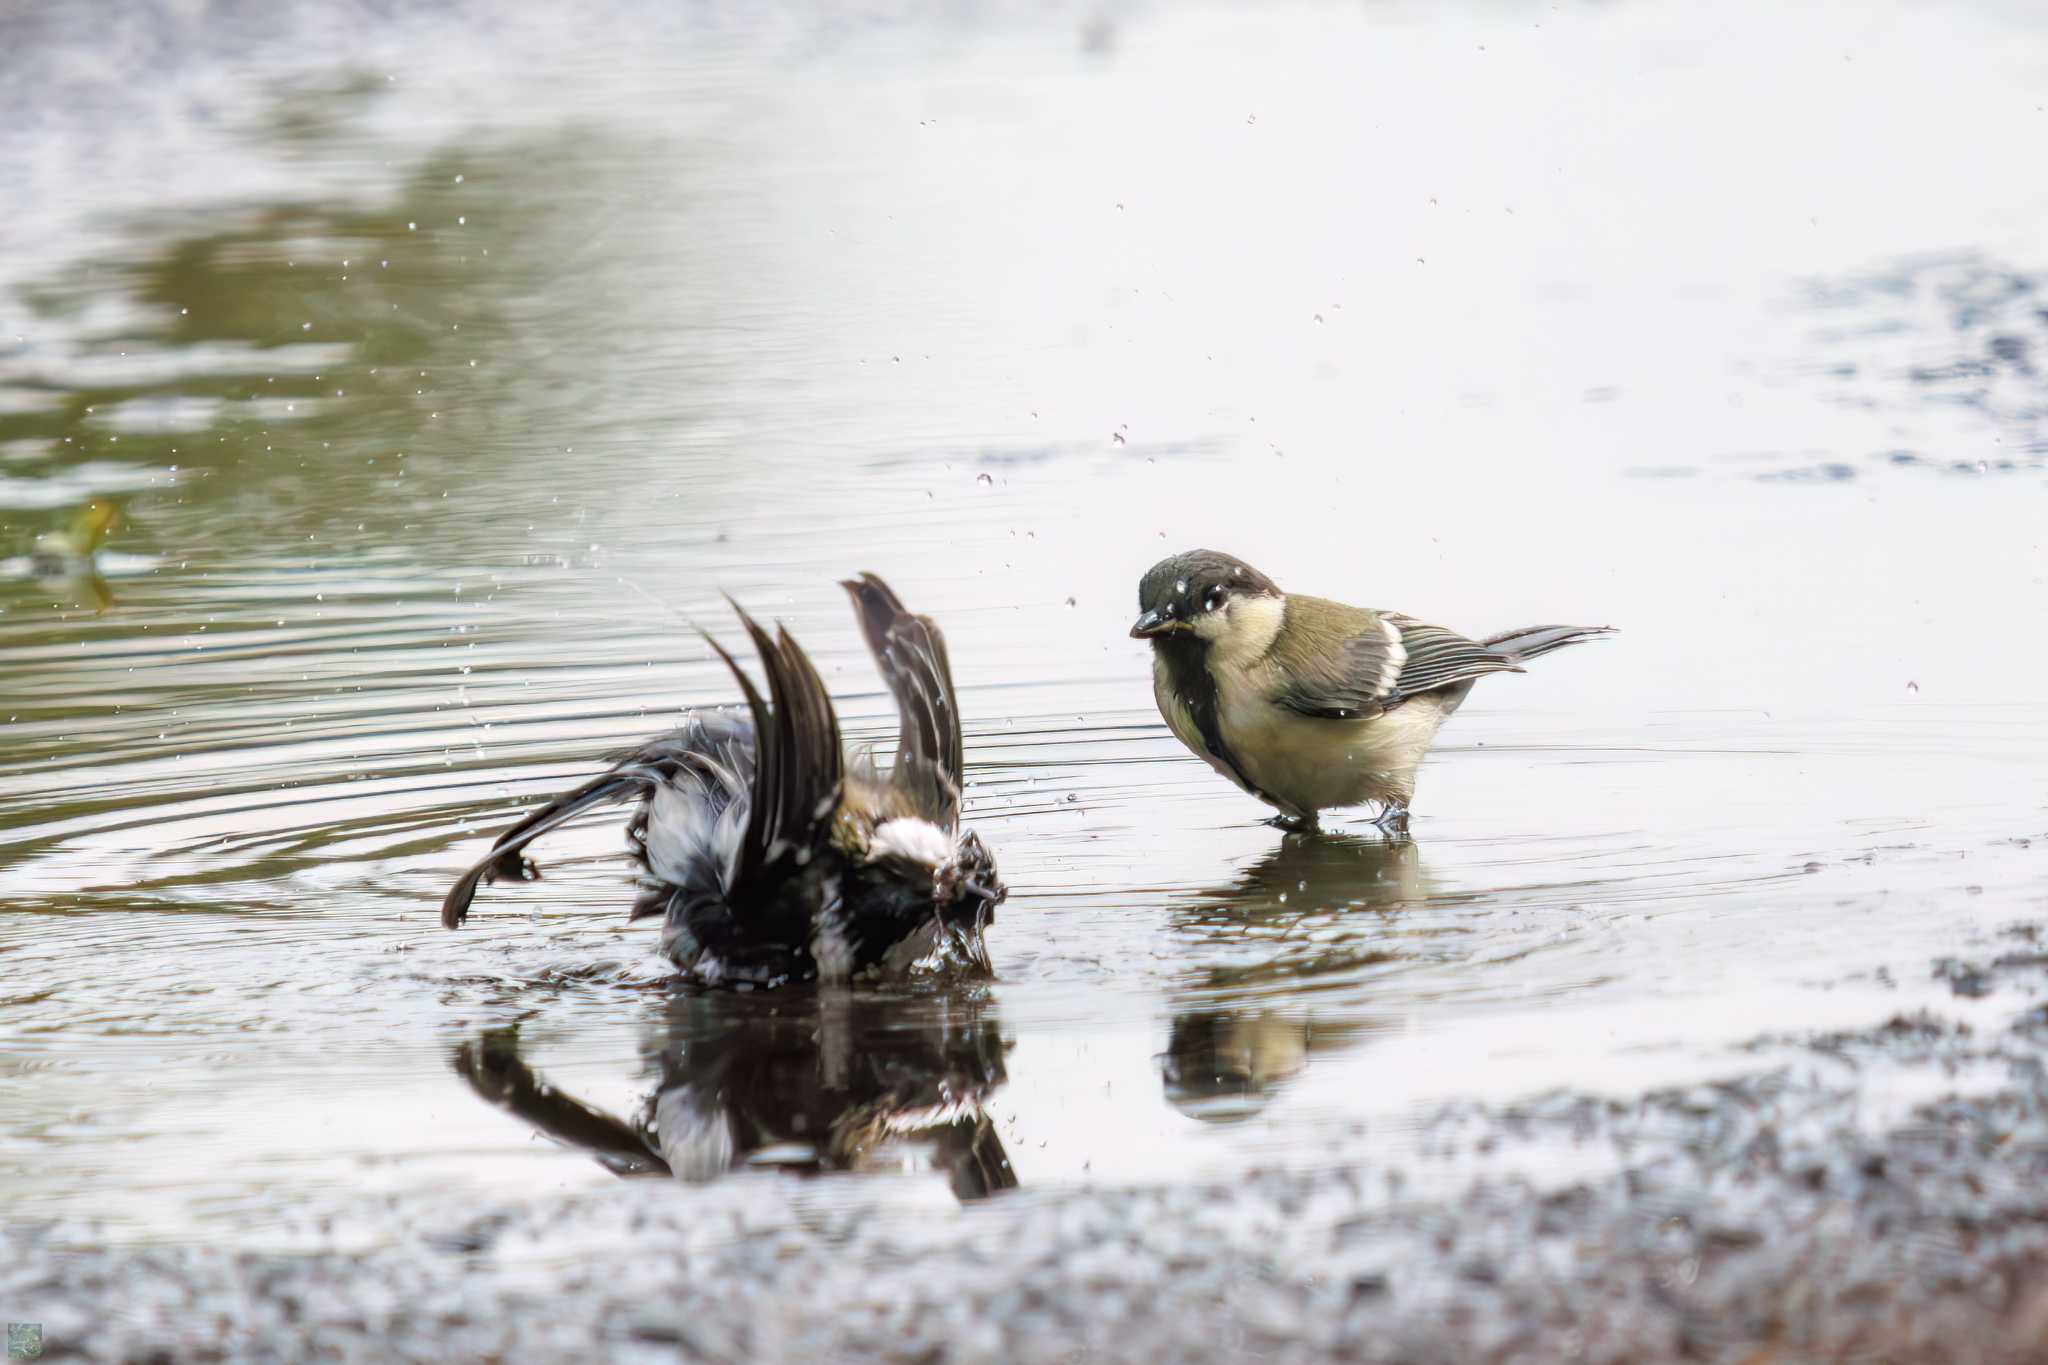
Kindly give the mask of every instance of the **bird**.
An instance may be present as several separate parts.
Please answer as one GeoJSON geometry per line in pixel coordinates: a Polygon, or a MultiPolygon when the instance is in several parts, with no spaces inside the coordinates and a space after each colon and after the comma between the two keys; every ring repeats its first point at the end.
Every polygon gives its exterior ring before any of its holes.
{"type": "Polygon", "coordinates": [[[1377,826],[1391,834],[1405,834],[1419,765],[1443,722],[1462,704],[1478,677],[1522,670],[1525,662],[1554,650],[1612,633],[1612,626],[1533,626],[1476,640],[1412,617],[1283,591],[1272,579],[1231,554],[1195,549],[1160,561],[1144,574],[1139,587],[1140,613],[1129,634],[1152,644],[1155,701],[1174,736],[1222,775],[1280,812],[1273,823],[1313,831],[1324,809],[1378,803],[1377,826]]]}
{"type": "Polygon", "coordinates": [[[82,506],[65,527],[44,532],[35,539],[29,564],[36,576],[50,578],[83,578],[97,574],[94,557],[102,538],[119,522],[119,510],[113,502],[96,498],[82,506]]]}
{"type": "Polygon", "coordinates": [[[615,757],[610,770],[517,821],[452,887],[441,906],[444,927],[460,926],[481,883],[500,879],[532,880],[540,874],[522,852],[532,841],[596,805],[636,799],[626,834],[640,880],[629,919],[662,918],[660,949],[684,974],[704,984],[763,988],[810,980],[832,983],[903,972],[925,960],[990,974],[983,933],[1007,891],[979,834],[959,827],[964,760],[961,722],[943,634],[929,617],[911,614],[879,576],[864,574],[844,582],[871,653],[901,713],[895,761],[884,775],[867,752],[844,753],[836,714],[816,667],[783,627],[771,634],[732,602],[767,676],[767,699],[722,644],[704,635],[739,684],[745,711],[692,710],[674,730],[615,757]]]}
{"type": "Polygon", "coordinates": [[[7,561],[0,573],[24,572],[50,589],[79,592],[78,605],[90,607],[96,615],[114,605],[114,593],[102,573],[97,556],[101,541],[120,520],[119,508],[108,500],[95,498],[79,509],[63,527],[46,531],[37,536],[26,559],[7,561]]]}

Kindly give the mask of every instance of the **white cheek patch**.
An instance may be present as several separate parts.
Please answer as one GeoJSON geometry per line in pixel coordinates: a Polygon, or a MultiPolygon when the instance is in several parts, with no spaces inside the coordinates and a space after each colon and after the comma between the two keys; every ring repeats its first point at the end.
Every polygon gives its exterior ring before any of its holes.
{"type": "Polygon", "coordinates": [[[1211,643],[1213,658],[1225,663],[1255,659],[1265,654],[1280,631],[1285,612],[1284,600],[1275,597],[1232,595],[1217,610],[1199,615],[1194,622],[1194,632],[1211,643]]]}
{"type": "Polygon", "coordinates": [[[884,822],[875,829],[868,853],[869,862],[891,854],[936,868],[949,861],[953,853],[953,841],[944,830],[927,821],[913,817],[905,817],[884,822]]]}

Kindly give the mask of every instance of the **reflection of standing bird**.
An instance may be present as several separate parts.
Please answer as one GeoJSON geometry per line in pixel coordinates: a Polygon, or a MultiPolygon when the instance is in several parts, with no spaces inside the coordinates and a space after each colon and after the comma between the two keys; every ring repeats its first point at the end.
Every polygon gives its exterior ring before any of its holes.
{"type": "Polygon", "coordinates": [[[1405,829],[1417,769],[1443,721],[1461,705],[1476,678],[1499,672],[1521,672],[1523,661],[1612,631],[1610,627],[1536,626],[1476,641],[1407,616],[1287,593],[1243,561],[1217,552],[1197,549],[1159,562],[1140,581],[1140,614],[1130,633],[1153,643],[1155,698],[1174,735],[1223,775],[1307,828],[1325,808],[1377,802],[1384,827],[1405,829]]]}
{"type": "Polygon", "coordinates": [[[765,1163],[805,1172],[899,1168],[904,1159],[926,1151],[962,1201],[976,1199],[1018,1184],[985,1101],[1005,1082],[1004,1045],[995,1016],[977,999],[893,999],[850,993],[810,994],[792,1008],[787,997],[719,992],[678,998],[671,1004],[658,1048],[659,1084],[632,1122],[583,1104],[544,1082],[523,1058],[517,1029],[492,1030],[458,1048],[454,1065],[479,1095],[621,1174],[668,1174],[694,1182],[711,1180],[731,1170],[765,1163]]]}
{"type": "Polygon", "coordinates": [[[1289,835],[1230,884],[1202,892],[1198,902],[1175,910],[1176,927],[1193,942],[1185,952],[1191,960],[1213,959],[1178,993],[1185,1007],[1176,1009],[1161,1066],[1166,1099],[1190,1117],[1227,1123],[1259,1112],[1282,1085],[1304,1070],[1315,1055],[1343,1049],[1387,1024],[1346,1010],[1327,989],[1332,981],[1398,959],[1387,938],[1371,933],[1356,943],[1318,933],[1305,942],[1284,931],[1307,916],[1326,930],[1347,922],[1353,911],[1394,912],[1429,900],[1438,890],[1411,839],[1289,835]],[[1256,960],[1241,961],[1249,947],[1256,960]]]}
{"type": "Polygon", "coordinates": [[[1307,1067],[1312,1029],[1307,1019],[1270,1010],[1196,1010],[1173,1016],[1166,1054],[1160,1061],[1167,1102],[1191,1117],[1211,1122],[1225,1122],[1249,1117],[1263,1108],[1274,1090],[1307,1067]]]}
{"type": "Polygon", "coordinates": [[[739,615],[761,658],[770,689],[767,702],[725,649],[712,642],[740,684],[750,715],[692,714],[679,729],[622,756],[609,772],[520,820],[451,889],[443,905],[443,925],[459,926],[481,881],[538,876],[521,852],[532,840],[590,807],[633,797],[639,802],[627,832],[643,874],[631,917],[664,916],[662,948],[680,967],[706,981],[771,985],[802,979],[842,980],[877,969],[901,969],[936,952],[986,971],[983,930],[1005,893],[991,856],[976,834],[958,829],[963,763],[961,724],[943,638],[931,619],[910,614],[879,577],[846,582],[870,648],[902,714],[899,748],[886,779],[861,755],[846,759],[831,702],[811,661],[785,630],[772,637],[743,611],[739,615]]]}

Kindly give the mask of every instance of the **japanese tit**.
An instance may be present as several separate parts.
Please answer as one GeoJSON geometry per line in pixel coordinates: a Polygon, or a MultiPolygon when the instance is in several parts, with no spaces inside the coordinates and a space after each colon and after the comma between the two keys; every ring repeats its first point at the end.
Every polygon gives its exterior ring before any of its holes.
{"type": "Polygon", "coordinates": [[[1198,549],[1162,560],[1144,575],[1139,588],[1140,615],[1129,633],[1152,644],[1155,700],[1174,735],[1218,772],[1278,810],[1285,821],[1313,828],[1322,809],[1377,802],[1383,829],[1405,830],[1417,770],[1438,729],[1466,698],[1476,678],[1499,672],[1521,672],[1525,660],[1611,632],[1611,627],[1535,626],[1476,640],[1408,616],[1285,592],[1269,577],[1230,555],[1198,549]]]}

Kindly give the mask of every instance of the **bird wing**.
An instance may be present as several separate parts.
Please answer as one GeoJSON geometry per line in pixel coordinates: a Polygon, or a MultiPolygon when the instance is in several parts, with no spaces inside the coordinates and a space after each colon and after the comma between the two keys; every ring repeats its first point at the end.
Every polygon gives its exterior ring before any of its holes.
{"type": "MultiPolygon", "coordinates": [[[[501,880],[533,880],[540,872],[523,854],[529,844],[587,810],[609,803],[637,799],[642,802],[629,827],[629,836],[650,870],[667,882],[690,891],[723,894],[740,842],[737,831],[747,816],[755,767],[753,722],[743,717],[707,712],[686,717],[679,729],[614,757],[611,770],[533,811],[498,836],[487,853],[460,878],[443,901],[442,922],[449,929],[463,924],[479,886],[501,880]]],[[[643,896],[635,905],[632,918],[660,912],[666,897],[643,896]]]]}
{"type": "Polygon", "coordinates": [[[1405,658],[1395,682],[1395,697],[1399,699],[1494,673],[1523,671],[1512,657],[1440,626],[1430,625],[1405,616],[1390,614],[1381,619],[1392,622],[1400,632],[1405,658]]]}
{"type": "MultiPolygon", "coordinates": [[[[759,655],[769,684],[767,700],[724,646],[705,636],[736,678],[747,703],[750,718],[693,717],[679,731],[619,757],[612,770],[535,811],[507,830],[449,892],[442,907],[442,923],[452,929],[463,922],[479,885],[504,878],[530,879],[539,873],[522,855],[528,843],[594,806],[634,798],[643,800],[628,831],[644,862],[661,883],[699,900],[765,898],[781,881],[797,873],[829,838],[841,795],[844,766],[837,720],[825,687],[810,660],[784,629],[772,635],[734,604],[759,655]]],[[[671,897],[656,886],[635,901],[631,918],[663,913],[671,897]]]]}
{"type": "Polygon", "coordinates": [[[956,695],[943,635],[932,618],[910,613],[884,581],[870,572],[842,583],[854,602],[871,654],[898,706],[900,717],[899,743],[889,783],[913,811],[945,829],[957,826],[964,775],[963,738],[956,695]]]}
{"type": "Polygon", "coordinates": [[[844,768],[838,723],[826,689],[810,659],[782,627],[772,636],[735,603],[734,608],[759,654],[770,691],[766,701],[729,652],[714,639],[706,638],[737,679],[753,720],[755,751],[752,794],[747,824],[728,890],[736,893],[782,875],[803,863],[828,839],[839,802],[844,768]]]}
{"type": "Polygon", "coordinates": [[[1346,608],[1309,599],[1310,605],[1283,646],[1276,647],[1277,660],[1289,682],[1275,699],[1278,704],[1303,715],[1329,719],[1360,719],[1379,714],[1413,696],[1500,671],[1522,671],[1512,658],[1451,631],[1401,614],[1346,608]]]}

